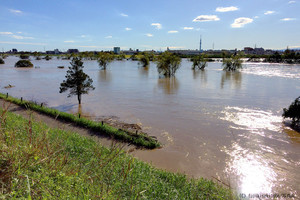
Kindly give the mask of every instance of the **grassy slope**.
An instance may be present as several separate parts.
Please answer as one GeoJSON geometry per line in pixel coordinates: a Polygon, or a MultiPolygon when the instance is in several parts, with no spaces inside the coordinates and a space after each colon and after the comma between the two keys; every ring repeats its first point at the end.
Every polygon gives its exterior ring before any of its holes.
{"type": "Polygon", "coordinates": [[[0,93],[0,98],[1,98],[16,104],[36,111],[47,115],[52,117],[74,123],[76,125],[83,127],[88,128],[103,135],[109,136],[121,141],[130,143],[140,147],[148,148],[149,149],[153,149],[161,146],[159,142],[155,139],[151,137],[144,133],[135,134],[124,130],[120,130],[116,128],[110,126],[106,124],[102,125],[100,123],[90,120],[84,118],[80,118],[71,114],[59,111],[55,109],[49,108],[43,106],[43,107],[32,102],[24,101],[19,100],[21,99],[14,98],[9,95],[7,99],[5,94],[0,93]]]}
{"type": "Polygon", "coordinates": [[[108,149],[101,146],[93,140],[79,135],[79,134],[56,129],[50,129],[44,124],[37,123],[14,114],[0,110],[0,195],[0,199],[17,198],[21,197],[38,199],[42,198],[53,199],[172,199],[231,199],[231,191],[218,185],[211,181],[203,179],[195,180],[188,180],[185,175],[171,173],[156,169],[149,165],[136,159],[115,147],[108,149]]]}

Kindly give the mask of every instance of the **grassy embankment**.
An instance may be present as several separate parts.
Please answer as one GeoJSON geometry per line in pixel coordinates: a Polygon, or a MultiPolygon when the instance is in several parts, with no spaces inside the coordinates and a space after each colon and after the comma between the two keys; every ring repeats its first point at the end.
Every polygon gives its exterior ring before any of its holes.
{"type": "Polygon", "coordinates": [[[42,113],[57,119],[62,120],[73,123],[78,126],[87,128],[97,133],[102,135],[111,137],[117,140],[130,143],[142,148],[152,149],[160,147],[161,145],[156,139],[146,134],[141,132],[137,133],[130,132],[128,131],[115,128],[103,123],[96,122],[88,119],[71,114],[59,111],[58,110],[39,105],[35,103],[11,97],[4,94],[0,93],[0,98],[4,99],[8,101],[29,109],[42,113]]]}
{"type": "Polygon", "coordinates": [[[185,175],[171,173],[156,169],[150,165],[136,159],[114,145],[109,149],[102,146],[92,139],[73,133],[57,129],[51,129],[44,124],[35,122],[31,116],[29,120],[18,115],[11,113],[0,107],[0,199],[19,199],[17,198],[35,199],[152,199],[232,199],[232,193],[229,188],[225,188],[209,180],[203,179],[193,179],[189,180],[185,175]]]}

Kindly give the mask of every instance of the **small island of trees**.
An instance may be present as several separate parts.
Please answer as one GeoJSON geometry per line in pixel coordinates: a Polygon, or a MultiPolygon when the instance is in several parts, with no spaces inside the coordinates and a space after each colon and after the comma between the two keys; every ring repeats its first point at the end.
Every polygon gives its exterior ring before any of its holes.
{"type": "Polygon", "coordinates": [[[26,68],[33,67],[33,64],[28,60],[19,60],[15,65],[15,67],[22,68],[26,68]]]}

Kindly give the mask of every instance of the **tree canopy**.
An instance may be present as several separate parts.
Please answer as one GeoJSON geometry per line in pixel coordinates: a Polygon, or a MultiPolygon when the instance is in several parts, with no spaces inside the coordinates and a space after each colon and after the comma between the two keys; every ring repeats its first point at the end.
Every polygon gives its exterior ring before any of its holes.
{"type": "Polygon", "coordinates": [[[74,57],[71,62],[70,61],[71,66],[67,72],[66,76],[64,77],[67,79],[63,81],[60,85],[60,93],[67,92],[65,91],[69,90],[68,98],[74,95],[77,95],[79,105],[80,103],[81,105],[81,96],[82,94],[86,94],[90,91],[88,90],[92,90],[96,89],[92,86],[93,81],[87,74],[83,72],[83,67],[84,69],[83,63],[80,58],[74,57]]]}
{"type": "Polygon", "coordinates": [[[181,61],[181,58],[167,51],[158,56],[156,63],[157,61],[157,66],[158,72],[166,77],[174,76],[177,70],[179,69],[181,61]]]}
{"type": "Polygon", "coordinates": [[[285,118],[291,118],[292,120],[292,125],[294,126],[298,124],[299,126],[300,120],[300,96],[297,98],[296,98],[294,102],[293,101],[291,105],[290,105],[288,109],[286,108],[283,109],[283,115],[281,115],[285,118]]]}
{"type": "Polygon", "coordinates": [[[98,55],[98,62],[100,67],[105,70],[107,68],[108,64],[114,60],[114,56],[112,54],[103,52],[100,52],[98,55]]]}
{"type": "Polygon", "coordinates": [[[15,65],[15,67],[33,67],[33,64],[28,60],[19,60],[15,65]]]}
{"type": "Polygon", "coordinates": [[[207,59],[205,59],[203,55],[196,55],[198,56],[193,56],[191,59],[192,63],[193,61],[192,69],[195,70],[195,69],[204,70],[205,66],[206,68],[207,63],[207,59]]]}
{"type": "Polygon", "coordinates": [[[235,71],[241,68],[242,68],[242,61],[238,55],[235,55],[231,56],[231,58],[223,58],[223,63],[222,65],[224,66],[223,70],[230,71],[235,71]]]}

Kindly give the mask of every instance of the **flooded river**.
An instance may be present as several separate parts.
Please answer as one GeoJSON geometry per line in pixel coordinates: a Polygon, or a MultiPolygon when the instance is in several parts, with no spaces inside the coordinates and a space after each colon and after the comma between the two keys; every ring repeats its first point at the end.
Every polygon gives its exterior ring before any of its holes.
{"type": "MultiPolygon", "coordinates": [[[[85,71],[94,81],[95,90],[82,97],[82,112],[94,119],[103,116],[116,116],[119,120],[130,123],[138,123],[148,134],[156,136],[164,143],[164,148],[151,151],[137,151],[132,154],[160,168],[172,171],[185,173],[192,178],[205,177],[211,179],[217,179],[232,187],[237,189],[238,193],[253,194],[261,193],[268,194],[278,193],[299,195],[300,187],[300,134],[285,126],[282,122],[282,108],[287,107],[300,95],[300,65],[290,65],[259,63],[244,63],[241,72],[232,73],[222,71],[221,63],[209,63],[205,71],[191,71],[191,63],[187,60],[183,60],[181,67],[174,78],[159,78],[155,64],[151,63],[149,68],[139,67],[137,61],[116,61],[111,63],[106,71],[100,70],[96,61],[84,61],[85,71]]],[[[78,109],[77,97],[67,98],[67,93],[59,94],[59,85],[63,81],[70,61],[53,59],[49,61],[32,59],[33,64],[40,68],[22,69],[13,68],[18,58],[12,56],[5,59],[6,64],[0,66],[0,92],[27,99],[45,103],[49,106],[63,111],[76,113],[78,109]],[[16,86],[8,89],[3,88],[8,84],[16,86]],[[62,65],[67,68],[61,69],[56,68],[62,65]]]]}

